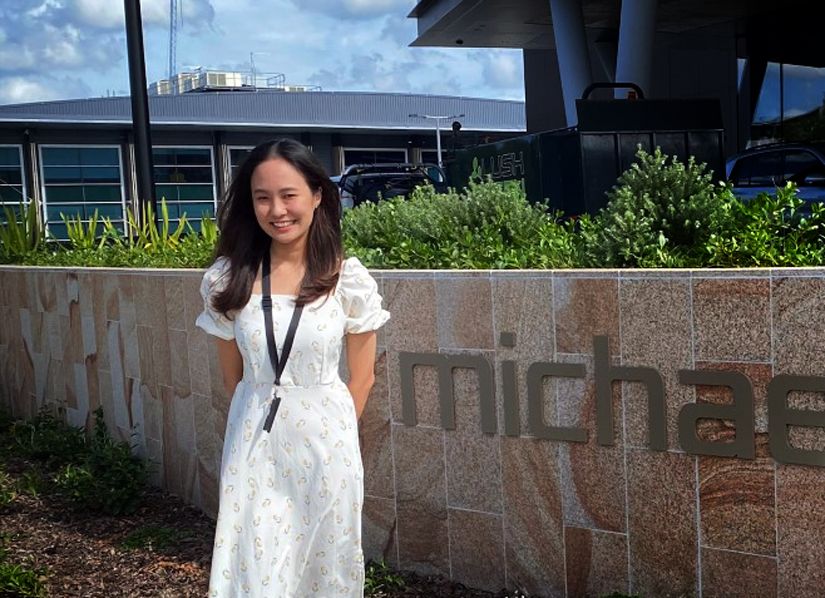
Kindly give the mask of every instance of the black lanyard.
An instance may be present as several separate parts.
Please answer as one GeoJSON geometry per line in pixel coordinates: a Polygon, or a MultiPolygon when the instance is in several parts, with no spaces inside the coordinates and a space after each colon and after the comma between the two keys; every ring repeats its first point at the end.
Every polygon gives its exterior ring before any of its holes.
{"type": "Polygon", "coordinates": [[[264,423],[264,430],[270,433],[281,399],[276,388],[280,385],[280,380],[290,353],[303,308],[303,305],[295,305],[284,343],[282,354],[279,359],[274,336],[272,312],[272,307],[270,273],[270,255],[268,247],[262,262],[262,307],[264,314],[265,326],[269,357],[275,376],[273,391],[273,400],[264,423]]]}

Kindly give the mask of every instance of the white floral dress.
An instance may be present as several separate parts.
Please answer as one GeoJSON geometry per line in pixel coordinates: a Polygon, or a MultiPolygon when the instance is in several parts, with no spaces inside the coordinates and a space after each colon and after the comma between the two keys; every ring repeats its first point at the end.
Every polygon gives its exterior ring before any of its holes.
{"type": "MultiPolygon", "coordinates": [[[[253,294],[247,304],[229,319],[212,309],[210,298],[224,285],[228,262],[221,258],[205,272],[201,289],[205,304],[196,324],[208,333],[227,340],[235,338],[243,360],[243,378],[235,390],[230,405],[222,455],[219,508],[209,587],[209,597],[363,597],[364,567],[361,545],[361,512],[363,500],[363,472],[353,400],[338,372],[344,334],[374,331],[388,321],[389,313],[382,309],[376,283],[356,257],[344,261],[334,294],[305,306],[279,387],[282,400],[270,434],[262,428],[271,402],[274,374],[269,360],[260,295],[253,294]]],[[[280,354],[294,305],[294,296],[273,295],[273,318],[276,344],[280,354]]]]}

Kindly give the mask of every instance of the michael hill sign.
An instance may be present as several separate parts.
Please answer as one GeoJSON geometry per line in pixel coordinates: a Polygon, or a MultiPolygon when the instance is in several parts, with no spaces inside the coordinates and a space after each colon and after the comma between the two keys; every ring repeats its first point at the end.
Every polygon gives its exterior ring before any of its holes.
{"type": "MultiPolygon", "coordinates": [[[[728,387],[734,400],[728,404],[690,403],[681,407],[678,416],[678,439],[683,450],[689,454],[751,459],[755,457],[754,393],[750,378],[732,370],[678,370],[678,384],[728,387]],[[735,438],[731,441],[721,442],[702,439],[696,434],[699,420],[729,420],[735,424],[735,438]]],[[[414,376],[414,367],[434,367],[438,374],[438,396],[441,424],[444,429],[455,429],[454,369],[465,368],[474,370],[478,378],[481,431],[486,434],[496,434],[499,430],[493,364],[482,355],[399,352],[399,358],[403,422],[410,427],[417,424],[414,376]]],[[[615,445],[612,388],[613,382],[634,382],[645,386],[647,396],[648,438],[650,450],[667,451],[667,422],[664,378],[655,368],[642,365],[613,365],[610,361],[607,336],[594,336],[593,343],[596,408],[596,436],[598,444],[609,447],[615,445]]],[[[773,377],[767,387],[769,449],[773,458],[780,463],[825,467],[825,451],[798,448],[790,445],[789,426],[825,428],[825,412],[790,408],[787,400],[789,393],[796,391],[825,393],[825,377],[781,374],[773,377]]],[[[534,437],[554,441],[586,443],[592,431],[584,428],[551,426],[546,423],[542,390],[545,378],[585,378],[587,373],[585,364],[549,362],[540,361],[528,365],[526,376],[526,393],[528,433],[534,437]]],[[[501,361],[503,424],[503,435],[518,437],[521,433],[516,361],[501,361]]],[[[515,334],[501,333],[500,346],[515,347],[515,334]]]]}

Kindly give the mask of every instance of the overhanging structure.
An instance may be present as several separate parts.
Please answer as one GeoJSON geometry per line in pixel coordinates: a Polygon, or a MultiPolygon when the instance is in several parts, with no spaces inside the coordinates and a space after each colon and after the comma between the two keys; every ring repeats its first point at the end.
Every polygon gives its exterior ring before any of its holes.
{"type": "Polygon", "coordinates": [[[418,35],[413,46],[504,48],[522,48],[524,58],[525,92],[528,130],[534,132],[575,124],[574,102],[589,83],[599,81],[629,81],[639,84],[648,98],[680,98],[713,97],[720,99],[727,135],[727,152],[732,152],[748,143],[751,125],[769,62],[818,67],[825,67],[825,48],[817,42],[822,29],[813,17],[818,2],[791,0],[785,2],[730,0],[707,2],[699,0],[494,0],[421,0],[409,15],[418,21],[418,35]]]}

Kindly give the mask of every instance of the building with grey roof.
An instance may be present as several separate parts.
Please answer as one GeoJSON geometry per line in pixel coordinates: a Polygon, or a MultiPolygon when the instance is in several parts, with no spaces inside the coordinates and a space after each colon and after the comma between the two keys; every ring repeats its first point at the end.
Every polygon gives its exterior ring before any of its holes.
{"type": "MultiPolygon", "coordinates": [[[[310,146],[332,175],[340,172],[349,164],[383,162],[436,162],[436,131],[433,119],[414,118],[410,115],[460,115],[461,130],[456,136],[450,128],[452,119],[440,121],[444,150],[520,135],[526,130],[523,102],[414,94],[343,92],[288,92],[254,89],[239,91],[194,91],[176,95],[150,95],[154,172],[158,198],[164,197],[174,218],[185,212],[189,218],[214,214],[218,199],[228,186],[233,170],[256,143],[275,137],[292,137],[310,146]]],[[[125,96],[0,105],[0,203],[8,205],[35,200],[41,208],[49,232],[58,239],[66,236],[61,214],[89,219],[95,210],[122,226],[126,207],[137,205],[130,98],[125,96]]]]}

